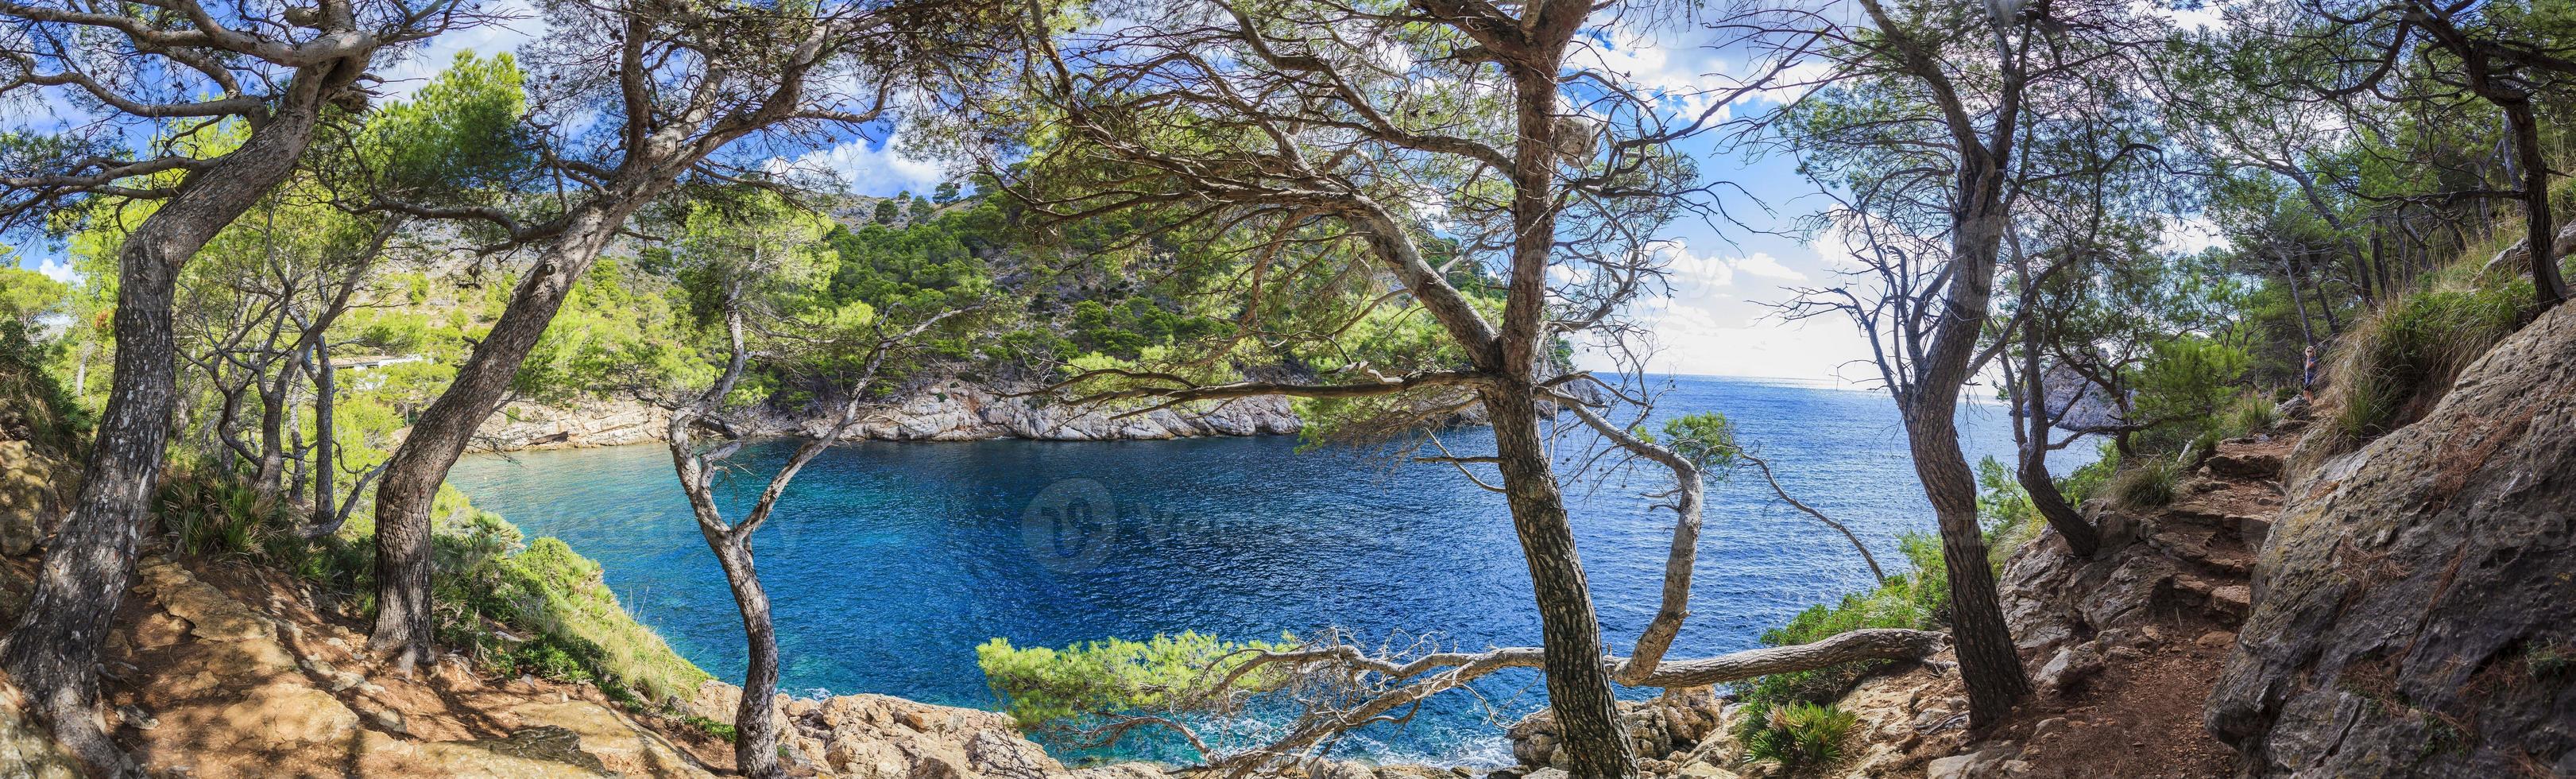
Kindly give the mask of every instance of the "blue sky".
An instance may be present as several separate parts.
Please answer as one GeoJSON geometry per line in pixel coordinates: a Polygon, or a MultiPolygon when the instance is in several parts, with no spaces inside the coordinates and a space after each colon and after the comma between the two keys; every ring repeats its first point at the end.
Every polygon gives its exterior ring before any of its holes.
{"type": "MultiPolygon", "coordinates": [[[[1791,299],[1795,287],[1830,281],[1835,272],[1826,252],[1786,233],[1797,218],[1826,206],[1784,156],[1756,159],[1716,151],[1712,140],[1698,140],[1685,149],[1700,156],[1703,177],[1740,186],[1747,197],[1731,197],[1727,205],[1733,217],[1756,229],[1685,220],[1668,229],[1671,294],[1642,300],[1631,312],[1657,335],[1652,368],[1677,373],[1783,378],[1850,384],[1869,380],[1875,370],[1853,361],[1867,358],[1867,343],[1843,320],[1826,317],[1802,323],[1781,322],[1769,306],[1791,299]]],[[[1584,64],[1622,73],[1636,83],[1683,93],[1725,82],[1726,63],[1690,42],[1691,30],[1643,34],[1620,30],[1598,34],[1584,64]]],[[[857,193],[882,196],[904,191],[926,192],[951,176],[946,165],[903,154],[900,128],[807,153],[798,162],[837,171],[857,193]]],[[[448,34],[386,70],[388,99],[402,97],[466,49],[486,54],[517,49],[541,28],[531,13],[519,21],[448,34]]],[[[20,240],[18,263],[60,277],[69,277],[58,247],[20,240]]],[[[1582,358],[1587,367],[1606,367],[1606,361],[1595,355],[1582,358]]],[[[1759,103],[1738,111],[1767,109],[1759,103]]]]}

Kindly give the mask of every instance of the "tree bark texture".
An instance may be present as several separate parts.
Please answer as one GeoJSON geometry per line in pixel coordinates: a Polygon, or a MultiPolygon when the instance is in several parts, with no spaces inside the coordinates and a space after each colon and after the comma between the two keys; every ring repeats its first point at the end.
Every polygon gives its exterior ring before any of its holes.
{"type": "Polygon", "coordinates": [[[1556,478],[1539,432],[1534,397],[1518,387],[1488,391],[1485,396],[1516,533],[1532,580],[1533,596],[1541,617],[1546,686],[1550,705],[1556,712],[1571,763],[1568,771],[1576,777],[1613,777],[1633,775],[1633,754],[1616,720],[1616,697],[1612,690],[1600,628],[1556,478]]]}
{"type": "Polygon", "coordinates": [[[2020,443],[2016,477],[2038,514],[2065,539],[2071,552],[2080,557],[2089,557],[2098,552],[2100,545],[2099,533],[2059,491],[2048,469],[2045,457],[2050,449],[2051,431],[2057,422],[2059,412],[2049,406],[2039,333],[2041,318],[2033,317],[2022,324],[2022,375],[2018,383],[2024,403],[2020,415],[2024,431],[2020,443]]]}

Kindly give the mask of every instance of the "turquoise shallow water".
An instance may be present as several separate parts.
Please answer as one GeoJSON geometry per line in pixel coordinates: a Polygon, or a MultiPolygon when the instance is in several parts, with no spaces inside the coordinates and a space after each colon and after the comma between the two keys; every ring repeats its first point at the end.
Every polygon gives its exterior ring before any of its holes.
{"type": "MultiPolygon", "coordinates": [[[[1027,647],[1190,630],[1249,640],[1335,627],[1373,638],[1429,634],[1466,648],[1537,643],[1539,627],[1505,505],[1449,468],[1344,451],[1297,452],[1293,437],[1139,442],[858,443],[835,448],[803,472],[757,541],[761,575],[773,598],[788,691],[875,692],[952,705],[993,706],[972,649],[993,636],[1027,647]]],[[[450,476],[482,508],[503,514],[533,536],[556,535],[599,562],[622,600],[688,658],[720,676],[740,676],[740,623],[716,565],[697,533],[661,445],[467,457],[450,476]]],[[[1671,413],[1723,410],[1801,499],[1854,527],[1888,565],[1901,565],[1893,537],[1934,524],[1913,475],[1894,408],[1885,393],[1682,376],[1659,406],[1671,413]]],[[[1751,648],[1762,629],[1868,583],[1867,571],[1841,538],[1777,500],[1753,472],[1712,487],[1690,621],[1673,657],[1751,648]]],[[[1606,474],[1568,486],[1578,541],[1609,638],[1620,652],[1653,614],[1672,517],[1635,496],[1661,486],[1657,471],[1606,474]]],[[[1507,673],[1479,687],[1487,707],[1455,695],[1401,727],[1376,727],[1342,752],[1387,760],[1494,763],[1508,754],[1487,715],[1516,716],[1544,704],[1535,674],[1507,673]]],[[[2009,423],[2001,406],[1973,406],[1961,413],[1970,457],[2010,454],[2009,423]]],[[[793,445],[775,441],[746,449],[741,476],[725,483],[734,505],[744,505],[793,445]]],[[[1461,430],[1447,437],[1453,449],[1481,450],[1488,434],[1461,430]]],[[[2054,462],[2061,474],[2091,458],[2081,443],[2054,462]]]]}

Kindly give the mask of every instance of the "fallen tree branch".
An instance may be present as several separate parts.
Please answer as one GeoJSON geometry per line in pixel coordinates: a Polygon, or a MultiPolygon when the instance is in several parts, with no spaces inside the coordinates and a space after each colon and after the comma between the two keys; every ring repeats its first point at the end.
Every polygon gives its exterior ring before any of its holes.
{"type": "Polygon", "coordinates": [[[1847,663],[1874,660],[1918,660],[1939,651],[1950,642],[1947,633],[1893,628],[1855,630],[1807,644],[1747,650],[1710,658],[1665,662],[1639,686],[1669,688],[1705,686],[1775,674],[1814,670],[1847,663]]]}
{"type": "MultiPolygon", "coordinates": [[[[1505,647],[1476,652],[1431,652],[1408,658],[1371,653],[1339,641],[1287,651],[1258,653],[1207,687],[1219,712],[1237,710],[1240,701],[1228,699],[1237,682],[1264,665],[1289,664],[1306,684],[1338,686],[1341,694],[1308,696],[1310,707],[1286,735],[1270,743],[1212,760],[1209,765],[1239,777],[1271,761],[1296,758],[1321,741],[1379,720],[1391,711],[1419,703],[1434,695],[1466,686],[1478,678],[1506,668],[1543,669],[1545,656],[1537,647],[1505,647]]],[[[1874,660],[1921,660],[1949,645],[1948,634],[1930,631],[1886,628],[1850,631],[1808,644],[1747,650],[1712,657],[1662,662],[1631,687],[1689,688],[1874,660]]],[[[1626,658],[1605,657],[1602,662],[1614,672],[1629,665],[1626,658]]]]}

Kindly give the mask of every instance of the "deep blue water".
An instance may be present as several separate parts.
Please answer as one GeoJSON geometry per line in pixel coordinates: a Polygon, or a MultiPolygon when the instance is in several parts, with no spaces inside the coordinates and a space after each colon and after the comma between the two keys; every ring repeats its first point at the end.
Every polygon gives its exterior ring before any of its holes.
{"type": "MultiPolygon", "coordinates": [[[[1365,637],[1430,634],[1467,648],[1536,644],[1540,630],[1505,504],[1444,465],[1398,463],[1380,453],[1297,450],[1293,436],[1147,442],[857,443],[833,449],[802,472],[755,544],[762,578],[773,598],[787,691],[876,692],[953,705],[993,706],[972,650],[994,636],[1028,647],[1191,630],[1250,640],[1337,626],[1365,637]],[[1082,521],[1056,533],[1068,511],[1082,521]]],[[[450,476],[481,508],[503,514],[532,536],[555,535],[598,562],[625,604],[688,658],[720,676],[738,678],[743,661],[739,620],[715,562],[697,532],[661,445],[468,457],[450,476]]],[[[1895,535],[1934,527],[1885,393],[1743,380],[1680,376],[1659,407],[1666,414],[1722,410],[1737,424],[1739,438],[1770,460],[1791,493],[1860,532],[1885,565],[1902,566],[1895,535]]],[[[1755,472],[1712,486],[1690,619],[1672,657],[1740,650],[1797,611],[1869,584],[1866,569],[1839,536],[1777,500],[1755,472]]],[[[1672,516],[1636,496],[1661,487],[1660,472],[1639,469],[1568,485],[1578,542],[1613,650],[1622,652],[1654,612],[1672,516]]],[[[1477,763],[1507,756],[1482,706],[1456,695],[1402,728],[1379,728],[1343,752],[1384,759],[1477,763]]],[[[1999,406],[1962,410],[1968,456],[2010,454],[2009,422],[1999,406]]],[[[793,446],[771,441],[736,456],[744,472],[727,483],[734,506],[744,505],[793,446]]],[[[1499,714],[1513,717],[1544,704],[1535,674],[1513,673],[1479,687],[1499,714]]],[[[1465,429],[1446,436],[1453,450],[1482,450],[1490,435],[1465,429]]],[[[2090,458],[2081,444],[2060,455],[2059,474],[2090,458]]]]}

